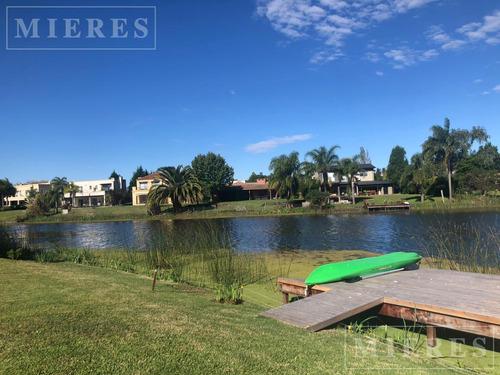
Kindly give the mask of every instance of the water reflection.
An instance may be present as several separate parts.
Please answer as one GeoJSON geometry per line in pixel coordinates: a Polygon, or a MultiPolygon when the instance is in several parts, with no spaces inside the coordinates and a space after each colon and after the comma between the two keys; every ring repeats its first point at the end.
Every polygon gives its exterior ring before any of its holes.
{"type": "Polygon", "coordinates": [[[171,236],[183,233],[188,236],[205,235],[207,231],[222,230],[229,238],[233,247],[246,251],[262,251],[292,249],[315,250],[364,250],[382,253],[396,251],[411,251],[419,249],[419,241],[432,241],[429,237],[429,229],[434,227],[460,236],[460,228],[473,225],[483,231],[486,236],[498,232],[500,228],[499,213],[495,212],[425,214],[411,213],[323,215],[216,219],[205,220],[167,221],[147,221],[61,224],[23,224],[8,226],[7,229],[34,243],[47,247],[80,247],[100,249],[109,248],[146,249],[154,236],[171,236]]]}

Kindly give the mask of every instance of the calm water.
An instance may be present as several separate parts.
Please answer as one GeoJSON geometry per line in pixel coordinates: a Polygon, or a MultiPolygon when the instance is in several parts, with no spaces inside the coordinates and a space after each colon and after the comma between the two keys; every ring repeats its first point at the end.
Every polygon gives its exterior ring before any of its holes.
{"type": "Polygon", "coordinates": [[[94,223],[17,225],[9,226],[8,230],[30,239],[37,244],[50,247],[59,246],[68,247],[145,249],[151,238],[160,233],[182,232],[187,233],[198,233],[215,228],[226,230],[234,247],[242,250],[263,251],[287,249],[320,250],[367,250],[381,253],[404,250],[418,250],[420,243],[430,241],[429,228],[438,228],[444,231],[452,229],[455,234],[458,228],[471,224],[477,226],[478,230],[500,232],[500,212],[475,212],[474,213],[430,214],[408,213],[299,216],[171,221],[164,222],[152,221],[118,222],[94,223]]]}

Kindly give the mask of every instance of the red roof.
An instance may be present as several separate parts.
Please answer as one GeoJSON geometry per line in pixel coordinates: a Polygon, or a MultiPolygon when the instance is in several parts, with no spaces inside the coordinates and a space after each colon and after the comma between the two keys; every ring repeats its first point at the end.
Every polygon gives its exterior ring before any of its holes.
{"type": "Polygon", "coordinates": [[[137,178],[137,180],[154,180],[159,179],[161,178],[159,174],[158,173],[154,173],[146,176],[137,178]]]}

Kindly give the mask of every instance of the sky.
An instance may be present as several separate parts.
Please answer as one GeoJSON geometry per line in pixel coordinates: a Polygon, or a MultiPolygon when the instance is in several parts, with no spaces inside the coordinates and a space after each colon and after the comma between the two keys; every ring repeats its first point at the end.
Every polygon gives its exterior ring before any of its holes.
{"type": "Polygon", "coordinates": [[[485,127],[493,144],[500,145],[500,0],[243,0],[73,1],[70,5],[156,6],[155,50],[7,50],[6,7],[24,5],[69,5],[62,1],[1,0],[0,22],[0,178],[6,177],[13,183],[64,177],[74,181],[108,178],[113,169],[128,180],[139,165],[152,172],[163,166],[189,165],[196,155],[211,152],[222,155],[235,172],[235,179],[247,179],[253,171],[267,173],[271,158],[297,150],[302,161],[307,152],[321,146],[339,145],[339,158],[352,157],[364,146],[376,167],[386,168],[392,148],[398,145],[405,148],[408,159],[421,148],[433,125],[442,125],[446,116],[450,119],[452,128],[469,129],[473,126],[485,127]]]}

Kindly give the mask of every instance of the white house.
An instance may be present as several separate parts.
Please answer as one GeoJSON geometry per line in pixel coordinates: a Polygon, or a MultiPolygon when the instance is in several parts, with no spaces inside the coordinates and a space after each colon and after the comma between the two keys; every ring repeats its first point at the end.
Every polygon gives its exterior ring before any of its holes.
{"type": "Polygon", "coordinates": [[[101,206],[106,204],[106,193],[113,191],[127,191],[126,180],[121,177],[113,179],[82,181],[72,181],[74,185],[78,186],[79,190],[74,193],[65,193],[64,197],[66,200],[71,201],[74,207],[95,206],[101,206]]]}

